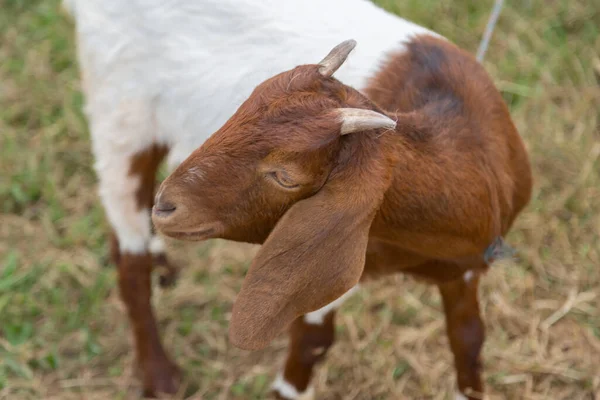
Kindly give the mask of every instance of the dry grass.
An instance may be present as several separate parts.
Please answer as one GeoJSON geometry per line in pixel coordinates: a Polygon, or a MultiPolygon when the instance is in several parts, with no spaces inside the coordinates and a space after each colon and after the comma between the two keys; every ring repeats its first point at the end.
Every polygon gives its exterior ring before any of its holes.
{"type": "MultiPolygon", "coordinates": [[[[132,371],[133,356],[124,309],[115,291],[115,268],[105,266],[105,224],[95,191],[95,179],[74,61],[71,25],[58,13],[57,0],[0,0],[0,399],[124,399],[137,395],[139,388],[132,371]]],[[[520,261],[496,265],[483,281],[482,300],[488,335],[484,350],[485,373],[490,399],[592,399],[600,397],[600,134],[599,129],[600,89],[592,68],[600,60],[600,5],[597,1],[517,0],[507,2],[484,63],[501,89],[531,153],[536,181],[533,201],[518,221],[508,240],[520,250],[520,261]]],[[[439,296],[434,289],[397,276],[385,282],[373,283],[343,306],[338,322],[339,340],[317,376],[317,389],[321,399],[450,399],[454,390],[453,366],[444,331],[439,296]]],[[[285,337],[262,352],[248,353],[232,348],[225,340],[231,305],[255,248],[219,241],[196,245],[172,244],[172,252],[185,267],[176,288],[155,296],[165,343],[196,388],[194,399],[262,398],[285,353],[285,337]]],[[[493,1],[378,0],[383,6],[440,32],[474,52],[493,1]]]]}

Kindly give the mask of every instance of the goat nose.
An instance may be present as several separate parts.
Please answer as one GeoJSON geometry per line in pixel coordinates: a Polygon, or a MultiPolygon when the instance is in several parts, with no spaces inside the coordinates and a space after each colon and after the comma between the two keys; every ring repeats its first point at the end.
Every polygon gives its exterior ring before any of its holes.
{"type": "Polygon", "coordinates": [[[176,206],[172,203],[168,201],[164,201],[159,199],[158,198],[153,208],[153,213],[155,216],[162,217],[166,217],[173,213],[176,209],[176,206]]]}

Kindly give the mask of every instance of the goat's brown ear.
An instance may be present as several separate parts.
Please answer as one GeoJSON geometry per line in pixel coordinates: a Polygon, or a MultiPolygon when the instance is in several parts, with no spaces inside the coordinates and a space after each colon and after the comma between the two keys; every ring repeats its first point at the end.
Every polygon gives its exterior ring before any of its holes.
{"type": "Polygon", "coordinates": [[[277,224],[253,261],[233,308],[229,332],[230,341],[237,347],[250,350],[260,349],[266,346],[297,317],[320,308],[332,302],[358,283],[363,271],[370,226],[383,196],[383,190],[378,193],[368,190],[369,184],[361,181],[360,176],[345,174],[346,178],[332,179],[316,194],[293,205],[277,224]]]}

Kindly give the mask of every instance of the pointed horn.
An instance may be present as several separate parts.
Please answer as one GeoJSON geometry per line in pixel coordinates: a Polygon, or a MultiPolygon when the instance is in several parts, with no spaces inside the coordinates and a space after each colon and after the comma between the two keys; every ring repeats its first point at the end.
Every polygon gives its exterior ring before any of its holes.
{"type": "Polygon", "coordinates": [[[337,113],[341,122],[341,135],[344,135],[355,132],[381,128],[394,129],[396,128],[396,122],[383,114],[371,110],[354,108],[337,108],[337,113]]]}
{"type": "Polygon", "coordinates": [[[339,68],[345,61],[351,51],[353,50],[357,43],[355,40],[351,39],[343,42],[334,47],[330,52],[319,64],[320,66],[319,71],[323,76],[328,77],[332,76],[339,68]]]}

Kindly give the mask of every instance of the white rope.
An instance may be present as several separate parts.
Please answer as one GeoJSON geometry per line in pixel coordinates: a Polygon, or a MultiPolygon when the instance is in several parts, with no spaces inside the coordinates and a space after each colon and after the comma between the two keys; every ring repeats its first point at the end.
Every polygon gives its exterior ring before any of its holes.
{"type": "Polygon", "coordinates": [[[503,5],[504,0],[496,0],[495,4],[485,29],[484,35],[480,44],[477,52],[476,59],[481,63],[483,60],[489,44],[490,39],[494,29],[503,5]]]}

